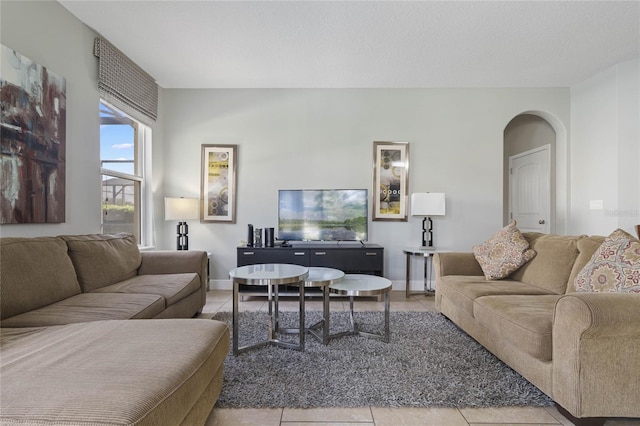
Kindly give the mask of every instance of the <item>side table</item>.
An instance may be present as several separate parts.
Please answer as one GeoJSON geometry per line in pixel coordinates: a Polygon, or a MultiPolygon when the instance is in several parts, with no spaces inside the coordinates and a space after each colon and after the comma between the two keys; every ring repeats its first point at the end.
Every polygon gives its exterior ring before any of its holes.
{"type": "Polygon", "coordinates": [[[321,287],[323,294],[323,316],[321,320],[315,324],[309,327],[308,332],[313,336],[319,340],[325,345],[329,344],[330,337],[329,333],[330,325],[330,304],[329,286],[338,282],[345,276],[344,272],[333,268],[317,267],[309,267],[309,275],[304,286],[311,287],[321,287]],[[320,334],[317,329],[322,327],[322,333],[320,334]]]}
{"type": "Polygon", "coordinates": [[[350,297],[350,314],[351,330],[330,335],[328,339],[336,338],[347,335],[358,335],[370,338],[379,339],[387,343],[389,342],[390,334],[389,318],[390,304],[390,293],[392,286],[391,281],[383,277],[361,274],[346,274],[343,279],[333,284],[329,284],[329,292],[350,297]],[[384,319],[384,334],[377,334],[361,331],[354,317],[354,297],[361,296],[378,296],[384,295],[385,304],[384,319]]]}
{"type": "Polygon", "coordinates": [[[299,265],[279,264],[259,264],[239,267],[228,272],[233,282],[233,312],[232,316],[233,328],[232,344],[233,348],[233,354],[237,355],[247,350],[269,344],[299,350],[304,350],[305,342],[305,298],[304,294],[305,281],[308,276],[308,269],[299,265]],[[267,340],[244,346],[239,348],[239,330],[238,319],[239,315],[238,302],[239,284],[262,286],[267,286],[269,317],[269,335],[267,340]],[[297,285],[299,289],[299,344],[295,344],[281,341],[277,339],[279,309],[278,304],[278,289],[279,285],[297,285]],[[275,309],[272,308],[272,293],[275,300],[275,309]]]}
{"type": "Polygon", "coordinates": [[[408,298],[415,295],[424,295],[426,296],[433,295],[435,291],[431,285],[431,279],[433,275],[433,256],[439,252],[444,252],[448,250],[441,250],[433,248],[426,249],[418,247],[406,248],[402,251],[406,256],[406,267],[405,290],[405,297],[408,298]],[[423,277],[424,283],[424,288],[423,292],[410,292],[411,266],[412,258],[414,256],[423,258],[424,266],[424,273],[423,277]]]}
{"type": "MultiPolygon", "coordinates": [[[[323,300],[323,310],[322,319],[307,328],[307,332],[325,345],[329,343],[330,337],[329,333],[330,323],[330,301],[329,286],[338,282],[345,276],[343,271],[331,268],[321,267],[308,267],[309,274],[305,281],[305,287],[308,288],[310,287],[321,288],[323,300]],[[318,330],[322,327],[322,331],[318,330]]],[[[280,333],[293,334],[298,333],[299,329],[283,328],[279,328],[275,330],[280,333]]]]}

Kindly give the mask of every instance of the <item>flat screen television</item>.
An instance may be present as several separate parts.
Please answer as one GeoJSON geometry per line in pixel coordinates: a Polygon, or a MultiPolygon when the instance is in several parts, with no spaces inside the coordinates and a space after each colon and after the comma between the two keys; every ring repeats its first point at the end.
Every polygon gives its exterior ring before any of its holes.
{"type": "Polygon", "coordinates": [[[294,241],[368,241],[368,193],[366,189],[331,189],[309,190],[279,190],[278,201],[278,236],[279,240],[294,241]]]}

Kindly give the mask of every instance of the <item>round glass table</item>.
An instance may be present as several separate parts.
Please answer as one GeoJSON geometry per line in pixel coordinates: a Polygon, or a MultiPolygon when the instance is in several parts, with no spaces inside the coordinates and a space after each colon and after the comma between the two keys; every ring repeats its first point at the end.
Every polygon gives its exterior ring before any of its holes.
{"type": "Polygon", "coordinates": [[[339,282],[345,275],[343,271],[331,268],[321,267],[309,267],[309,275],[305,281],[305,287],[319,287],[322,289],[323,305],[323,315],[322,319],[308,328],[308,333],[316,338],[326,345],[330,339],[329,331],[330,325],[330,308],[329,301],[330,299],[329,286],[339,282]],[[321,332],[318,330],[322,328],[321,332]]]}
{"type": "Polygon", "coordinates": [[[390,300],[389,300],[392,283],[391,281],[383,277],[373,275],[355,274],[347,274],[339,282],[329,285],[329,292],[350,297],[350,314],[351,330],[344,332],[334,334],[329,337],[331,339],[345,335],[357,334],[366,337],[380,339],[388,343],[390,335],[389,318],[390,300]],[[385,304],[384,319],[384,330],[383,334],[377,334],[361,331],[354,317],[354,297],[361,296],[378,296],[384,295],[385,304]]]}
{"type": "Polygon", "coordinates": [[[230,271],[229,275],[233,283],[233,334],[232,338],[233,354],[237,355],[247,350],[270,344],[298,350],[304,350],[305,326],[305,319],[304,290],[309,273],[308,268],[299,265],[281,264],[257,264],[239,267],[230,271]],[[238,302],[239,284],[262,286],[267,286],[269,319],[269,332],[267,340],[239,347],[238,302]],[[280,341],[276,335],[278,328],[278,289],[279,285],[297,285],[299,289],[299,341],[297,345],[293,343],[280,341]],[[275,308],[272,306],[275,300],[275,308]]]}

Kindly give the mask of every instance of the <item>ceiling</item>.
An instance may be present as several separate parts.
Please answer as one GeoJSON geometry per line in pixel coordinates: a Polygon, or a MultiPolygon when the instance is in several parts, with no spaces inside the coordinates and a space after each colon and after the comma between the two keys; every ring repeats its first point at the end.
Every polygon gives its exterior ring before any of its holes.
{"type": "Polygon", "coordinates": [[[570,87],[615,64],[640,57],[640,1],[307,1],[214,1],[58,0],[65,8],[116,46],[152,76],[163,88],[393,88],[476,87],[570,87]]]}

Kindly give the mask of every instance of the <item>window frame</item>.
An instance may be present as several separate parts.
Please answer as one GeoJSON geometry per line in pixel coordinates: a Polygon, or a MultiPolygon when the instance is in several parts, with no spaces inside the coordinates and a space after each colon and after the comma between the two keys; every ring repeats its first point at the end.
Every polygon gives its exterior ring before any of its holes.
{"type": "MultiPolygon", "coordinates": [[[[118,171],[103,166],[106,164],[119,162],[116,160],[104,160],[100,153],[101,205],[101,217],[100,221],[101,227],[101,233],[104,233],[104,204],[102,182],[105,177],[124,179],[134,182],[134,194],[133,198],[134,210],[134,233],[139,246],[144,247],[153,246],[152,235],[152,197],[149,190],[151,179],[151,151],[152,131],[149,126],[110,103],[101,98],[99,102],[119,115],[125,120],[130,120],[134,133],[133,137],[134,147],[134,174],[118,171]]],[[[103,123],[100,116],[100,125],[109,125],[103,123]]],[[[113,123],[112,125],[122,125],[127,123],[117,124],[113,123]]],[[[102,115],[102,110],[98,113],[102,115]]]]}

